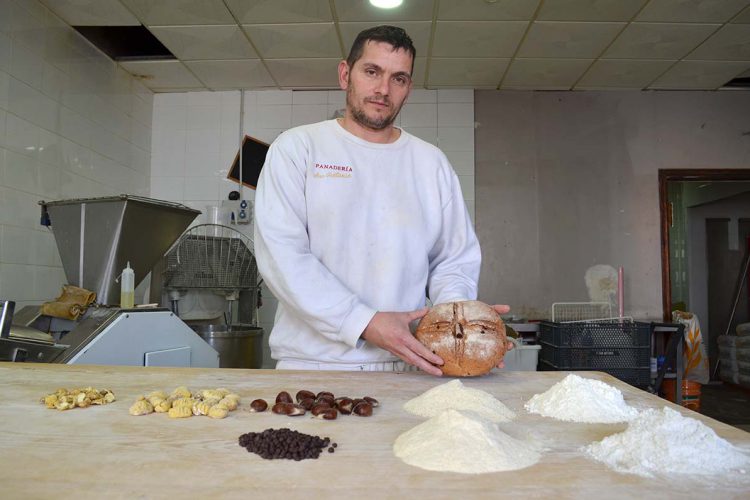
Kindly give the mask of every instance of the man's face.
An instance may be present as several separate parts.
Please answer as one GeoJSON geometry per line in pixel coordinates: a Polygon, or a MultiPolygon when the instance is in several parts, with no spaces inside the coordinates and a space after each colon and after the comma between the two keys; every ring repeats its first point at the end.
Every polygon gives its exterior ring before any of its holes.
{"type": "Polygon", "coordinates": [[[350,69],[344,60],[339,66],[339,78],[341,87],[346,90],[348,111],[354,120],[362,126],[372,130],[383,130],[391,125],[400,111],[411,89],[411,80],[412,58],[410,53],[403,49],[394,50],[389,43],[369,41],[365,44],[362,56],[350,69]]]}

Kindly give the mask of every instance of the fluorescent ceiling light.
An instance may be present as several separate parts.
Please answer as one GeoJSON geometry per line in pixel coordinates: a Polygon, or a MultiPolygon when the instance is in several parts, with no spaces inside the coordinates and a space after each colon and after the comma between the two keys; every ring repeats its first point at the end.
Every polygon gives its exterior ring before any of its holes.
{"type": "Polygon", "coordinates": [[[372,5],[379,8],[388,9],[394,8],[400,6],[404,0],[369,0],[372,5]]]}

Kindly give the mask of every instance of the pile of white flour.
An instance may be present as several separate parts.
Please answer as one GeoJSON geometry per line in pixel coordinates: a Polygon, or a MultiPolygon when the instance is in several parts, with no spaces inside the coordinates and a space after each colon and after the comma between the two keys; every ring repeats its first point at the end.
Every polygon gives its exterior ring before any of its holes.
{"type": "Polygon", "coordinates": [[[457,379],[433,388],[404,404],[404,408],[407,412],[424,417],[432,417],[448,409],[471,411],[493,422],[508,422],[515,418],[515,413],[490,394],[484,391],[465,387],[460,380],[457,379]]]}
{"type": "Polygon", "coordinates": [[[735,472],[745,473],[744,468],[750,467],[750,458],[730,443],[716,435],[714,431],[696,419],[686,417],[664,406],[662,410],[646,410],[630,423],[624,432],[609,436],[584,448],[584,451],[597,460],[620,472],[631,473],[649,477],[659,473],[720,474],[735,472]]]}
{"type": "Polygon", "coordinates": [[[554,385],[544,393],[534,395],[524,406],[530,412],[565,421],[592,423],[613,423],[630,421],[638,415],[638,411],[625,403],[622,393],[618,389],[598,380],[586,379],[571,373],[564,379],[554,385]]]}
{"type": "Polygon", "coordinates": [[[495,424],[481,418],[470,412],[461,412],[454,410],[447,410],[402,434],[396,439],[393,449],[395,455],[408,464],[428,470],[476,474],[521,469],[532,465],[539,461],[540,455],[533,446],[518,440],[500,431],[495,424]]]}

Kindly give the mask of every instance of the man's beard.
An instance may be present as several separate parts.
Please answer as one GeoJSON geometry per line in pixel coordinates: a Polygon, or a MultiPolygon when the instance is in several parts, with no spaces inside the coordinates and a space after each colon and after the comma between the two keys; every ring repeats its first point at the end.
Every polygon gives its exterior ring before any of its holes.
{"type": "Polygon", "coordinates": [[[368,117],[363,108],[357,106],[352,97],[353,89],[350,82],[350,84],[347,90],[347,103],[354,120],[361,125],[372,130],[382,130],[390,126],[394,121],[400,110],[400,108],[388,115],[375,118],[368,117]]]}

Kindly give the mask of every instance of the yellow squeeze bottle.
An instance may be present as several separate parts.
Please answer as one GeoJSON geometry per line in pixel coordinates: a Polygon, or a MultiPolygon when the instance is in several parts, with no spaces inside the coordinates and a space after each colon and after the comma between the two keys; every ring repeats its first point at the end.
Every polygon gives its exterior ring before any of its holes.
{"type": "Polygon", "coordinates": [[[128,261],[126,268],[122,271],[121,280],[121,294],[120,307],[124,309],[133,308],[134,306],[134,270],[130,266],[128,261]]]}

